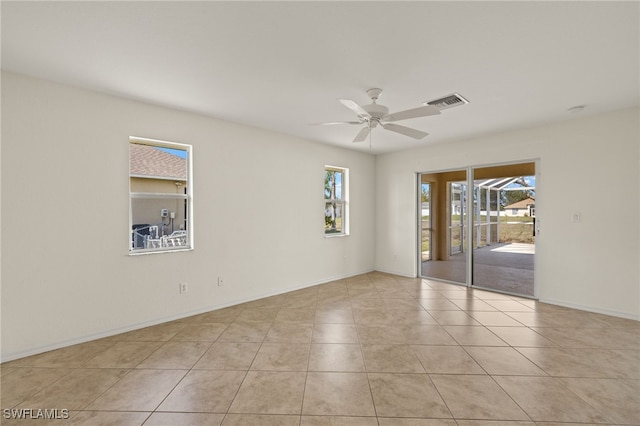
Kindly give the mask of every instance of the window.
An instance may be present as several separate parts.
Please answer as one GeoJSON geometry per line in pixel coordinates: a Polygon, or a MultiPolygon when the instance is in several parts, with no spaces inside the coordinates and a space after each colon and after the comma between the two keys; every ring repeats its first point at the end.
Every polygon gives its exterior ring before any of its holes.
{"type": "Polygon", "coordinates": [[[171,251],[189,249],[193,247],[193,233],[191,216],[192,206],[192,169],[191,146],[187,145],[139,138],[130,138],[129,155],[130,209],[129,234],[129,250],[130,254],[171,251]]]}
{"type": "Polygon", "coordinates": [[[331,236],[348,235],[348,206],[347,202],[348,174],[348,169],[329,166],[325,166],[325,176],[324,181],[325,185],[324,192],[324,198],[325,236],[331,236]]]}

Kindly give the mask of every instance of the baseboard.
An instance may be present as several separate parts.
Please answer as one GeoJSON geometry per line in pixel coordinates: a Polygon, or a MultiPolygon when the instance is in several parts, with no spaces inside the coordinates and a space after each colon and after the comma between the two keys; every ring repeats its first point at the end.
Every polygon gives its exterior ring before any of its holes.
{"type": "Polygon", "coordinates": [[[553,299],[540,298],[539,302],[560,306],[579,310],[611,316],[627,319],[633,320],[640,321],[640,315],[636,315],[624,312],[613,310],[599,308],[591,306],[578,304],[555,300],[553,299]]]}
{"type": "Polygon", "coordinates": [[[89,342],[95,340],[133,331],[144,328],[216,310],[245,303],[302,289],[372,272],[374,272],[374,269],[365,271],[324,278],[320,280],[309,281],[300,285],[290,287],[245,298],[234,299],[226,303],[204,307],[199,309],[169,316],[156,318],[145,322],[137,323],[133,325],[122,327],[63,341],[48,345],[41,346],[24,351],[7,354],[0,357],[0,363],[3,363],[30,356],[39,354],[66,347],[89,342]]]}
{"type": "Polygon", "coordinates": [[[384,269],[376,269],[377,272],[380,272],[389,274],[403,277],[408,278],[416,278],[418,277],[414,274],[407,274],[403,272],[390,270],[384,269]]]}

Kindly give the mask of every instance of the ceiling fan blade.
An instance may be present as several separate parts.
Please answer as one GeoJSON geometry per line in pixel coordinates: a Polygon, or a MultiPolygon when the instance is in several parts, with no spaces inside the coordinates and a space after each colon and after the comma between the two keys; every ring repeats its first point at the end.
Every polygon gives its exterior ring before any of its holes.
{"type": "Polygon", "coordinates": [[[418,130],[399,125],[395,124],[389,124],[381,123],[382,127],[386,130],[388,130],[408,136],[417,139],[421,139],[428,135],[428,133],[418,130]]]}
{"type": "Polygon", "coordinates": [[[353,141],[354,142],[361,142],[365,141],[370,132],[370,128],[367,126],[368,127],[364,127],[356,136],[353,141]]]}
{"type": "Polygon", "coordinates": [[[414,118],[436,115],[440,114],[440,110],[436,107],[429,105],[424,106],[416,108],[402,111],[390,114],[382,118],[383,121],[390,122],[414,118]]]}
{"type": "Polygon", "coordinates": [[[363,121],[340,121],[336,122],[331,122],[315,123],[310,124],[312,125],[338,125],[345,124],[356,125],[363,124],[363,121]]]}
{"type": "Polygon", "coordinates": [[[340,99],[339,101],[345,106],[353,111],[359,116],[361,117],[370,118],[371,116],[369,113],[356,103],[354,101],[347,99],[340,99]]]}

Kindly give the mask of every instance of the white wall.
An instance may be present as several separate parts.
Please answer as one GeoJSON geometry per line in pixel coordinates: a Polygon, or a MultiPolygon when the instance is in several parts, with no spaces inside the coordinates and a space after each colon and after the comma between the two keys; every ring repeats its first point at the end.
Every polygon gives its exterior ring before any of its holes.
{"type": "Polygon", "coordinates": [[[640,211],[639,171],[640,167],[640,111],[636,108],[599,116],[579,118],[562,123],[492,135],[454,143],[445,143],[423,148],[378,156],[376,162],[376,270],[412,276],[417,274],[416,173],[479,165],[539,159],[536,198],[536,215],[542,229],[536,240],[535,277],[538,297],[543,301],[636,319],[640,318],[639,225],[640,211]],[[581,223],[570,223],[572,212],[581,212],[581,223]]]}
{"type": "Polygon", "coordinates": [[[322,145],[276,133],[55,84],[5,72],[2,79],[2,361],[61,346],[284,291],[372,270],[374,266],[374,196],[375,158],[370,155],[322,145]],[[128,151],[129,135],[192,144],[194,159],[194,189],[195,251],[129,257],[128,253],[128,151]],[[324,238],[323,192],[325,164],[350,168],[351,236],[344,238],[324,238]],[[178,295],[178,282],[188,282],[189,293],[178,295]],[[225,286],[217,287],[217,276],[224,276],[225,286]]]}

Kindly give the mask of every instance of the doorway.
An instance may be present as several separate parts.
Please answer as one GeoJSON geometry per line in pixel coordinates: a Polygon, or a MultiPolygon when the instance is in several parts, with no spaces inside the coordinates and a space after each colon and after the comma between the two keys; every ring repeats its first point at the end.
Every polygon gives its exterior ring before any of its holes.
{"type": "Polygon", "coordinates": [[[535,224],[535,162],[513,164],[475,167],[450,171],[418,174],[420,193],[420,263],[419,276],[485,289],[534,298],[535,224]]]}
{"type": "Polygon", "coordinates": [[[420,217],[420,276],[437,279],[458,284],[466,285],[467,267],[466,245],[467,223],[467,170],[461,169],[443,172],[419,174],[420,198],[421,202],[420,217]]]}

